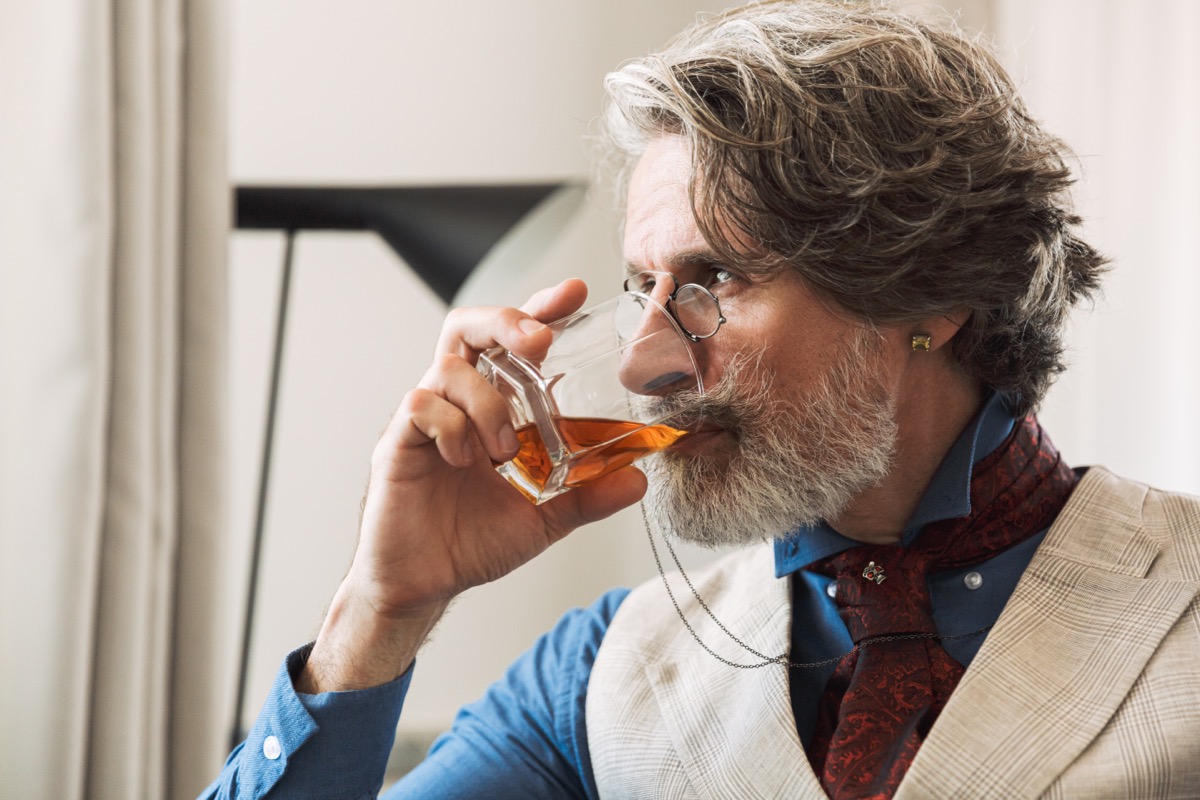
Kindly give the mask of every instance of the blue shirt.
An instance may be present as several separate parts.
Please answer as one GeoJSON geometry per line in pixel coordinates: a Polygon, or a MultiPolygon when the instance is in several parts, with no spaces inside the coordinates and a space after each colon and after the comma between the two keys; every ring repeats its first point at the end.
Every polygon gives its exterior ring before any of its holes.
{"type": "MultiPolygon", "coordinates": [[[[512,798],[597,798],[588,749],[584,707],[590,670],[607,627],[629,590],[616,588],[587,608],[571,610],[478,701],[461,709],[451,730],[436,741],[425,761],[386,794],[385,798],[512,798]]],[[[306,695],[295,692],[293,682],[308,651],[306,647],[289,655],[276,678],[270,696],[246,741],[231,754],[220,777],[201,797],[258,798],[273,788],[272,798],[361,798],[374,796],[382,778],[412,671],[387,685],[361,691],[306,695]]],[[[803,569],[810,563],[858,544],[823,524],[795,532],[775,543],[776,576],[793,578],[792,661],[816,662],[842,655],[853,646],[827,589],[830,579],[803,569]]],[[[1043,532],[981,564],[929,576],[934,621],[942,635],[967,634],[994,623],[1043,537],[1043,532]]],[[[910,544],[925,524],[969,513],[971,468],[1004,440],[1015,420],[1001,397],[993,396],[948,452],[903,534],[902,544],[910,544]]],[[[814,724],[817,703],[832,667],[792,670],[791,698],[801,739],[807,741],[814,724]]],[[[965,665],[970,663],[985,636],[944,640],[948,653],[965,665]]]]}
{"type": "MultiPolygon", "coordinates": [[[[810,564],[861,544],[838,533],[824,522],[775,541],[776,577],[792,576],[792,647],[790,655],[792,663],[817,663],[836,658],[852,649],[853,643],[830,592],[832,578],[804,569],[810,564]]],[[[995,622],[1045,533],[1041,532],[981,564],[929,575],[930,596],[935,626],[943,636],[967,636],[942,640],[942,645],[951,656],[965,666],[971,662],[986,636],[982,630],[995,622]]],[[[1015,419],[1001,396],[993,395],[948,451],[900,538],[903,546],[911,545],[925,526],[938,521],[966,516],[971,512],[970,485],[973,465],[1001,445],[1013,428],[1015,419]]],[[[790,671],[791,702],[801,740],[807,747],[815,724],[818,701],[837,663],[790,671]]]]}

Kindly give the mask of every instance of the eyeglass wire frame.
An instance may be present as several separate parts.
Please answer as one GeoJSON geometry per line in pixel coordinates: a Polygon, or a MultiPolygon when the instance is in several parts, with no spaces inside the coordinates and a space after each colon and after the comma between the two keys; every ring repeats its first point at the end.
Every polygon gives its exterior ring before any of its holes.
{"type": "Polygon", "coordinates": [[[673,288],[663,305],[676,323],[683,334],[694,343],[709,338],[717,333],[726,320],[721,311],[719,299],[707,288],[697,283],[689,283],[680,285],[674,276],[669,272],[653,270],[645,270],[634,274],[625,279],[623,286],[624,291],[633,291],[651,296],[649,292],[639,288],[631,288],[630,284],[642,276],[665,276],[671,280],[673,288]],[[684,289],[690,289],[700,292],[705,299],[711,303],[716,312],[716,321],[711,331],[703,334],[696,334],[680,319],[676,306],[676,299],[679,292],[684,289]]]}

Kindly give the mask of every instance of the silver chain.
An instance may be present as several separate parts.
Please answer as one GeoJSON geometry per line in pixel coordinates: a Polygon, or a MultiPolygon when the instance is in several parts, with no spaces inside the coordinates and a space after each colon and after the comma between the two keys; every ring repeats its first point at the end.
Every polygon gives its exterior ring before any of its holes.
{"type": "Polygon", "coordinates": [[[682,566],[675,550],[664,535],[663,541],[676,567],[694,598],[722,632],[742,648],[763,661],[748,664],[731,661],[717,653],[701,639],[684,614],[668,582],[643,503],[639,504],[643,521],[658,570],[667,593],[682,623],[699,646],[720,662],[737,669],[755,669],[773,665],[785,666],[791,669],[802,668],[816,668],[836,664],[848,655],[855,653],[867,645],[898,641],[921,639],[952,640],[970,638],[987,632],[992,628],[992,624],[964,634],[946,635],[930,633],[893,634],[868,638],[861,641],[843,655],[815,662],[792,662],[786,653],[772,657],[755,650],[735,635],[718,619],[697,591],[682,566]]]}

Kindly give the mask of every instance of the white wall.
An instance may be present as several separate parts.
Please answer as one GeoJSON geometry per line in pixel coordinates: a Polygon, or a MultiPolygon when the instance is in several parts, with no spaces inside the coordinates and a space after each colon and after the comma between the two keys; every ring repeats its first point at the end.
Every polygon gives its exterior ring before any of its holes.
{"type": "Polygon", "coordinates": [[[1072,464],[1100,464],[1160,487],[1200,494],[1200,292],[1200,258],[1196,251],[1200,225],[1200,52],[1194,44],[1200,33],[1200,5],[1192,0],[1164,0],[1151,4],[1127,0],[1054,0],[1008,0],[998,6],[995,32],[1005,60],[1036,117],[1072,145],[1078,157],[1077,207],[1085,219],[1085,237],[1113,260],[1095,310],[1081,310],[1073,316],[1069,355],[1070,367],[1051,392],[1042,419],[1072,464]]]}

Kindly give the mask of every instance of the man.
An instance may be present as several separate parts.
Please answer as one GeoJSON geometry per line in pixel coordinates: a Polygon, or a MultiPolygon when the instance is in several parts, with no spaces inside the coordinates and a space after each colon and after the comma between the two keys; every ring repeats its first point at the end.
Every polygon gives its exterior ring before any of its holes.
{"type": "MultiPolygon", "coordinates": [[[[975,42],[881,10],[818,1],[755,4],[699,23],[664,50],[610,75],[606,132],[626,191],[624,250],[629,273],[658,270],[713,291],[727,322],[694,350],[710,393],[679,416],[693,433],[649,462],[648,514],[663,533],[699,543],[748,545],[701,575],[608,593],[589,609],[571,612],[441,738],[427,759],[389,797],[1197,797],[1200,788],[1200,504],[1093,470],[1070,471],[1031,415],[1061,366],[1063,321],[1070,307],[1095,289],[1104,260],[1075,235],[1063,146],[1031,120],[995,59],[975,42]]],[[[357,553],[315,643],[290,655],[257,724],[207,796],[366,797],[377,791],[417,650],[456,593],[506,574],[582,524],[639,501],[648,481],[633,467],[534,507],[492,471],[518,448],[503,402],[473,368],[478,352],[498,344],[531,356],[547,344],[545,323],[581,307],[586,288],[570,280],[515,309],[468,309],[448,317],[432,368],[403,402],[375,450],[357,553]]]]}

